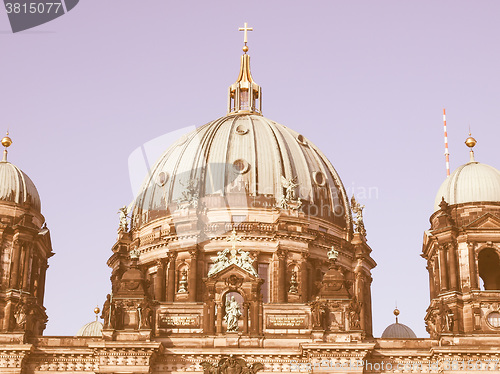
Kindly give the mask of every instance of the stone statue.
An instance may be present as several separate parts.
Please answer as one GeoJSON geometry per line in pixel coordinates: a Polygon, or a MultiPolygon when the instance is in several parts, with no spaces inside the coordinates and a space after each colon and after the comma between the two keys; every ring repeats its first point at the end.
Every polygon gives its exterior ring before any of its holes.
{"type": "Polygon", "coordinates": [[[360,329],[360,317],[361,307],[360,302],[356,301],[358,300],[354,296],[349,305],[349,325],[351,330],[356,330],[360,329]]]}
{"type": "Polygon", "coordinates": [[[111,300],[111,296],[109,293],[106,297],[106,301],[105,301],[103,306],[101,316],[99,316],[103,319],[104,323],[104,328],[113,327],[111,326],[110,325],[110,314],[111,300]]]}
{"type": "Polygon", "coordinates": [[[248,252],[241,249],[236,250],[234,247],[230,250],[227,248],[217,253],[217,257],[213,257],[214,264],[208,273],[208,277],[218,273],[233,264],[234,264],[252,274],[253,276],[258,277],[258,274],[255,269],[253,265],[254,259],[252,259],[248,252]],[[228,259],[228,254],[231,256],[228,259]]]}
{"type": "Polygon", "coordinates": [[[139,318],[139,324],[138,328],[141,329],[147,329],[152,328],[153,324],[152,322],[153,313],[151,308],[148,302],[141,302],[137,309],[138,310],[139,318]]]}
{"type": "Polygon", "coordinates": [[[291,293],[298,293],[297,271],[292,271],[290,281],[290,287],[288,292],[291,293]]]}
{"type": "Polygon", "coordinates": [[[117,213],[120,214],[120,220],[119,227],[118,231],[122,231],[127,232],[128,230],[128,210],[127,206],[122,206],[117,213]]]}
{"type": "Polygon", "coordinates": [[[208,277],[209,277],[219,272],[229,266],[229,261],[227,257],[228,249],[223,249],[225,250],[220,251],[217,253],[217,257],[211,259],[215,262],[214,263],[212,267],[208,273],[208,277]]]}
{"type": "Polygon", "coordinates": [[[24,330],[26,328],[27,316],[28,311],[25,303],[21,301],[19,301],[15,309],[14,316],[16,325],[16,329],[20,329],[24,330]]]}
{"type": "Polygon", "coordinates": [[[185,269],[181,271],[181,277],[179,281],[178,293],[186,293],[187,291],[187,272],[185,269]]]}
{"type": "Polygon", "coordinates": [[[177,209],[186,209],[191,207],[197,209],[199,200],[199,196],[198,179],[190,179],[186,182],[179,182],[185,189],[182,193],[182,197],[177,200],[177,209]]]}
{"type": "Polygon", "coordinates": [[[284,176],[281,176],[281,182],[282,186],[285,190],[284,194],[279,200],[275,206],[282,209],[289,209],[298,210],[302,206],[302,202],[300,198],[296,198],[295,190],[298,185],[296,177],[287,180],[284,176]]]}
{"type": "Polygon", "coordinates": [[[244,269],[248,271],[250,273],[255,276],[258,276],[253,265],[254,259],[250,257],[249,252],[239,249],[238,252],[240,255],[239,262],[239,266],[244,269]]]}
{"type": "Polygon", "coordinates": [[[313,329],[324,329],[325,316],[326,312],[326,306],[324,302],[320,301],[319,297],[316,297],[316,300],[310,303],[311,307],[312,321],[313,329]]]}
{"type": "Polygon", "coordinates": [[[451,309],[447,309],[444,315],[444,331],[448,332],[452,332],[453,331],[454,321],[454,314],[451,309]]]}
{"type": "Polygon", "coordinates": [[[363,210],[365,206],[358,203],[353,195],[351,199],[351,208],[353,213],[355,213],[356,217],[354,221],[355,225],[356,225],[355,232],[356,232],[364,236],[366,236],[366,231],[364,226],[363,217],[363,210]]]}
{"type": "Polygon", "coordinates": [[[226,322],[227,328],[227,332],[234,332],[238,330],[238,321],[241,315],[240,307],[238,303],[233,295],[230,300],[226,300],[226,313],[224,317],[224,321],[226,322]]]}

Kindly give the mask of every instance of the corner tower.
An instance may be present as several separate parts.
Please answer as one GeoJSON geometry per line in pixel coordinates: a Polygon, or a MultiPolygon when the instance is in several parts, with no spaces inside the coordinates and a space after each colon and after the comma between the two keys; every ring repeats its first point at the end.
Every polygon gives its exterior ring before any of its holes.
{"type": "Polygon", "coordinates": [[[44,301],[45,275],[48,267],[47,260],[53,255],[51,245],[50,234],[41,211],[41,202],[35,186],[29,177],[13,164],[7,161],[7,148],[13,143],[8,134],[0,141],[5,148],[2,160],[0,164],[0,256],[2,265],[0,269],[0,331],[7,334],[14,333],[33,335],[41,335],[47,322],[47,316],[43,305],[44,301]]]}
{"type": "Polygon", "coordinates": [[[433,338],[449,335],[500,335],[500,171],[490,166],[475,161],[473,148],[477,141],[469,135],[465,143],[470,149],[470,161],[456,169],[442,184],[436,196],[434,211],[430,218],[431,228],[425,232],[422,257],[426,258],[429,275],[431,301],[425,319],[428,331],[433,338]]]}

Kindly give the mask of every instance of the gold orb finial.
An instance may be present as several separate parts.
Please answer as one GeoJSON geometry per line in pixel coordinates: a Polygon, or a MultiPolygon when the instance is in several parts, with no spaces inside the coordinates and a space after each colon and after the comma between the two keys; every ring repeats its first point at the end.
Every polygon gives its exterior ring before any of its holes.
{"type": "Polygon", "coordinates": [[[244,53],[247,53],[249,49],[248,46],[245,45],[245,47],[244,45],[242,49],[244,53]]]}
{"type": "Polygon", "coordinates": [[[472,149],[477,143],[476,139],[472,137],[470,132],[469,131],[469,137],[466,139],[465,143],[468,147],[472,149]]]}
{"type": "Polygon", "coordinates": [[[100,309],[101,308],[97,307],[94,309],[94,312],[97,316],[100,312],[100,309]]]}
{"type": "Polygon", "coordinates": [[[7,130],[6,136],[3,138],[1,142],[4,147],[7,148],[12,144],[12,140],[9,136],[8,137],[9,133],[7,130]]]}
{"type": "Polygon", "coordinates": [[[396,317],[400,314],[400,312],[396,307],[393,312],[396,317]]]}

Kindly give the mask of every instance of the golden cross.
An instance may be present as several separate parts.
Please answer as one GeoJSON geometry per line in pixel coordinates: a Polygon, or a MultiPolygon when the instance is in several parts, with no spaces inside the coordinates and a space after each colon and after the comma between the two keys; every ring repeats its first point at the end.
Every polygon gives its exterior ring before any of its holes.
{"type": "Polygon", "coordinates": [[[231,236],[227,237],[227,239],[226,240],[232,244],[232,249],[235,250],[236,248],[236,244],[237,242],[241,242],[241,237],[237,235],[236,230],[233,228],[231,236]]]}
{"type": "Polygon", "coordinates": [[[243,29],[240,26],[239,31],[244,31],[244,42],[246,46],[247,43],[247,31],[253,31],[253,28],[249,28],[248,29],[247,24],[245,21],[243,29]]]}

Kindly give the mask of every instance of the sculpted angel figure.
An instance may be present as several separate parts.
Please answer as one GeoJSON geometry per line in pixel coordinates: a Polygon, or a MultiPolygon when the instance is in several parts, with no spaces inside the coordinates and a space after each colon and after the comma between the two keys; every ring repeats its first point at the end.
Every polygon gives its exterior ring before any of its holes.
{"type": "Polygon", "coordinates": [[[210,270],[208,274],[209,278],[212,275],[217,273],[225,268],[229,265],[229,261],[227,257],[228,249],[223,249],[225,250],[217,252],[217,257],[213,257],[212,260],[214,261],[214,265],[213,266],[210,270]]]}
{"type": "Polygon", "coordinates": [[[126,231],[128,231],[128,210],[127,206],[122,206],[117,213],[121,215],[120,216],[119,230],[126,231]]]}
{"type": "Polygon", "coordinates": [[[363,210],[365,206],[358,203],[353,195],[351,199],[351,207],[352,211],[356,216],[355,221],[356,227],[355,231],[363,236],[366,235],[366,231],[364,226],[363,217],[363,210]]]}

